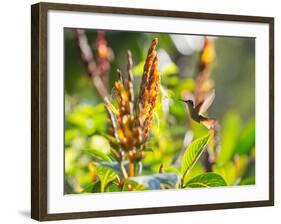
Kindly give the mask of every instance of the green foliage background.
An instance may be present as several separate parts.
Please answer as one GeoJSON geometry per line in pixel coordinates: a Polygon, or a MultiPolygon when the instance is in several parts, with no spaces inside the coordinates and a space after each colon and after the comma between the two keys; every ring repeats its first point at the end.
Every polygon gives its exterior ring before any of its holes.
{"type": "MultiPolygon", "coordinates": [[[[149,143],[149,148],[143,161],[143,168],[142,175],[150,175],[158,173],[160,165],[163,164],[165,173],[181,171],[183,152],[187,147],[186,140],[190,138],[196,139],[207,135],[207,130],[201,125],[191,121],[185,105],[176,99],[182,98],[182,92],[186,90],[192,91],[198,63],[199,49],[192,49],[193,42],[203,38],[199,36],[186,36],[190,41],[190,51],[188,55],[182,54],[177,48],[171,36],[167,34],[130,32],[106,31],[106,39],[114,54],[114,58],[111,62],[111,68],[108,75],[108,88],[114,97],[114,82],[117,78],[115,69],[120,68],[126,75],[127,53],[128,48],[132,51],[135,80],[134,84],[135,92],[138,93],[143,66],[151,40],[156,36],[159,40],[158,50],[161,76],[161,84],[164,90],[160,93],[161,102],[157,107],[149,143]],[[165,63],[161,66],[161,60],[165,55],[169,56],[165,63]]],[[[217,37],[215,41],[216,59],[212,68],[211,77],[214,81],[216,92],[216,98],[207,115],[218,119],[221,127],[220,135],[221,151],[213,166],[212,181],[207,183],[213,186],[255,184],[255,63],[255,43],[254,38],[224,37],[217,37]]],[[[113,184],[106,188],[103,183],[93,182],[93,173],[89,166],[93,161],[112,162],[112,157],[109,141],[100,133],[106,133],[108,125],[107,115],[102,100],[87,76],[85,68],[81,60],[79,50],[74,39],[73,30],[68,28],[64,30],[65,92],[65,194],[74,193],[104,191],[117,191],[113,184]],[[100,184],[104,186],[96,186],[100,184]]],[[[207,179],[204,175],[205,171],[200,158],[185,177],[184,183],[192,187],[198,179],[203,183],[207,179]]],[[[87,35],[91,44],[96,42],[96,30],[87,30],[87,35]]],[[[107,170],[109,180],[114,182],[115,174],[107,170]]],[[[147,188],[140,185],[138,189],[142,190],[147,188]]],[[[102,174],[98,179],[102,179],[104,172],[99,170],[102,174]]]]}

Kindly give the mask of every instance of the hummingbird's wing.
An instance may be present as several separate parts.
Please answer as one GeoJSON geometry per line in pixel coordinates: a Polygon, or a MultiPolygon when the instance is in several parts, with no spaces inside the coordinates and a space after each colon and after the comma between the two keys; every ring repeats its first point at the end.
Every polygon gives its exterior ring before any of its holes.
{"type": "Polygon", "coordinates": [[[205,100],[197,105],[195,109],[198,113],[200,115],[201,115],[206,112],[213,102],[215,97],[215,92],[213,89],[207,96],[205,100]]]}

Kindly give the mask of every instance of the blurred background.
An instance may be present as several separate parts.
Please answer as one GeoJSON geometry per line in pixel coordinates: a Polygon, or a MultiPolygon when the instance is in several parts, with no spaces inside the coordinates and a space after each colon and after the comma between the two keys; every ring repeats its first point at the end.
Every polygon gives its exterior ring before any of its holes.
{"type": "MultiPolygon", "coordinates": [[[[134,86],[135,94],[139,92],[140,82],[148,49],[153,38],[157,37],[159,41],[157,49],[161,79],[161,91],[159,103],[156,110],[149,146],[152,150],[146,153],[143,163],[143,175],[148,175],[159,171],[159,166],[163,163],[167,173],[179,166],[179,159],[185,149],[192,139],[202,136],[207,130],[201,125],[191,121],[185,105],[176,99],[184,98],[195,89],[195,79],[198,72],[199,55],[204,43],[204,36],[151,33],[86,30],[86,34],[94,55],[101,65],[102,69],[102,76],[107,89],[113,99],[115,94],[114,83],[117,79],[116,71],[117,67],[126,75],[127,57],[127,49],[131,50],[133,59],[134,86]],[[101,61],[103,55],[106,60],[101,61]]],[[[255,184],[255,167],[254,163],[255,153],[255,38],[223,37],[207,37],[214,41],[215,53],[215,59],[211,67],[210,75],[216,94],[215,100],[208,111],[208,116],[217,119],[221,127],[220,132],[220,153],[213,167],[214,172],[220,173],[225,179],[228,185],[255,184]]],[[[65,193],[80,193],[92,180],[92,174],[88,164],[94,159],[89,155],[84,153],[84,149],[101,150],[106,153],[110,154],[110,145],[106,138],[99,134],[108,130],[108,120],[102,99],[88,75],[76,41],[74,29],[65,28],[64,32],[65,104],[65,193]]],[[[204,167],[198,162],[189,175],[189,179],[204,172],[204,167]]]]}

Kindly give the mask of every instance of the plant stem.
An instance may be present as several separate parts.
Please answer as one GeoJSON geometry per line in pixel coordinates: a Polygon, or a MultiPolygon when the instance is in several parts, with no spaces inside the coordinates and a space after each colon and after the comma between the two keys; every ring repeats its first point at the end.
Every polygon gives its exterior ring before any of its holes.
{"type": "Polygon", "coordinates": [[[134,162],[131,160],[129,160],[129,175],[130,177],[134,176],[134,162]]]}
{"type": "Polygon", "coordinates": [[[120,161],[119,164],[120,169],[124,178],[127,179],[128,177],[128,175],[126,169],[125,169],[123,161],[120,161]]]}

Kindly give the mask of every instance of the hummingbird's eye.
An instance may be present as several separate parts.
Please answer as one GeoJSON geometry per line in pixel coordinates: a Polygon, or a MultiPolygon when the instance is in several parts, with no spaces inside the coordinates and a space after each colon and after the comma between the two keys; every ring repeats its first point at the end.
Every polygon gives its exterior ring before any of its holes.
{"type": "Polygon", "coordinates": [[[189,100],[185,101],[191,105],[193,105],[193,101],[191,100],[189,100]]]}

